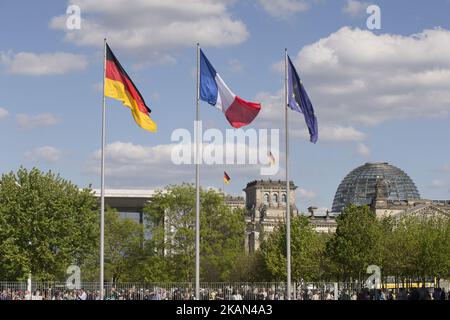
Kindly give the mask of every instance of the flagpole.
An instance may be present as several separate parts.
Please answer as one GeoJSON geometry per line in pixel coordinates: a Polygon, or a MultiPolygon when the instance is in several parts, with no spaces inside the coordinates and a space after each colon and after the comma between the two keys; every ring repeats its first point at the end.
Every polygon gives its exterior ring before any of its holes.
{"type": "Polygon", "coordinates": [[[103,300],[104,296],[104,233],[105,201],[105,152],[106,130],[106,106],[105,89],[106,67],[106,47],[107,43],[106,37],[104,40],[104,52],[103,75],[103,95],[102,118],[102,140],[101,163],[101,202],[100,237],[100,300],[103,300]]]}
{"type": "Polygon", "coordinates": [[[199,127],[199,113],[200,91],[200,46],[197,42],[197,81],[196,114],[196,218],[195,229],[196,233],[195,238],[195,295],[197,300],[200,300],[200,185],[200,159],[199,140],[200,136],[199,127]]]}
{"type": "Polygon", "coordinates": [[[287,199],[286,208],[286,248],[287,280],[287,284],[286,288],[287,292],[287,300],[291,300],[291,227],[290,204],[290,191],[289,168],[289,149],[288,110],[288,56],[287,49],[285,49],[285,121],[286,147],[285,145],[286,151],[286,195],[287,199]]]}

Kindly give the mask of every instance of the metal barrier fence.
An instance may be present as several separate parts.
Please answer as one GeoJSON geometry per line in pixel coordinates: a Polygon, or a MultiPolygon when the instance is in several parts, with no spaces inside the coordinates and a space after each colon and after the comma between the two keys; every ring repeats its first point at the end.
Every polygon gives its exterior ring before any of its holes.
{"type": "MultiPolygon", "coordinates": [[[[25,282],[0,282],[0,300],[99,300],[99,283],[84,282],[80,284],[79,288],[73,289],[68,288],[65,282],[32,282],[31,287],[25,282]]],[[[195,283],[106,283],[104,287],[104,299],[109,300],[193,300],[195,292],[195,283]]],[[[284,283],[266,282],[268,283],[201,283],[200,300],[285,300],[286,287],[284,283]]],[[[381,291],[365,289],[361,283],[293,283],[292,300],[337,300],[380,299],[381,291]]],[[[400,299],[400,293],[407,293],[403,298],[408,298],[408,292],[389,289],[383,291],[383,299],[395,299],[400,299]]],[[[432,290],[429,290],[430,296],[432,296],[432,290]]]]}
{"type": "MultiPolygon", "coordinates": [[[[67,300],[80,299],[81,289],[85,292],[87,300],[96,300],[99,296],[99,283],[81,283],[78,289],[68,289],[65,283],[59,283],[31,282],[31,294],[27,282],[0,282],[0,299],[35,300],[58,300],[63,299],[67,300]]],[[[146,284],[138,283],[109,283],[104,285],[105,299],[122,300],[194,300],[195,287],[194,283],[150,283],[146,284]]],[[[284,300],[286,290],[285,283],[201,283],[200,295],[202,300],[284,300]]],[[[334,299],[334,290],[339,287],[354,289],[350,284],[336,284],[324,283],[298,284],[294,283],[292,299],[334,299]]]]}

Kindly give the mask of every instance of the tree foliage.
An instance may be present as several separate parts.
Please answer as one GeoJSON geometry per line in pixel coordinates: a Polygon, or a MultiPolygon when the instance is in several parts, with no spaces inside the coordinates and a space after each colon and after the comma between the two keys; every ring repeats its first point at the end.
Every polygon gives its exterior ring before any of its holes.
{"type": "MultiPolygon", "coordinates": [[[[82,281],[97,281],[99,273],[99,218],[97,200],[89,188],[82,190],[70,182],[51,172],[20,168],[17,172],[2,175],[0,182],[0,280],[25,280],[30,272],[34,280],[65,280],[67,267],[73,264],[81,266],[82,281]]],[[[444,214],[431,216],[409,215],[379,219],[369,207],[348,206],[337,218],[337,229],[335,234],[317,234],[306,216],[293,216],[291,226],[291,265],[293,281],[346,281],[367,278],[366,270],[369,265],[379,265],[384,276],[394,276],[401,280],[413,279],[450,278],[450,218],[444,214]]],[[[118,211],[107,209],[105,219],[105,281],[190,282],[194,280],[195,262],[195,188],[188,184],[169,186],[157,194],[144,210],[146,225],[142,226],[136,221],[121,218],[118,211]],[[144,238],[144,231],[150,236],[144,238]]],[[[201,273],[202,281],[284,281],[286,277],[286,227],[281,222],[272,233],[264,236],[259,250],[252,256],[244,253],[245,209],[232,210],[224,202],[223,195],[211,190],[201,190],[200,217],[201,273]]]]}
{"type": "MultiPolygon", "coordinates": [[[[185,184],[178,186],[169,186],[166,191],[157,194],[144,210],[148,223],[147,227],[151,235],[151,240],[147,245],[147,250],[150,254],[149,260],[154,264],[146,278],[155,280],[153,270],[157,274],[170,274],[170,280],[177,281],[190,281],[194,280],[195,262],[195,189],[192,185],[185,184]],[[160,259],[164,256],[165,263],[160,259]]],[[[201,259],[201,273],[203,281],[224,281],[228,280],[235,263],[243,251],[244,227],[244,210],[231,210],[225,203],[222,195],[212,190],[201,190],[201,198],[200,237],[201,259]]]]}
{"type": "Polygon", "coordinates": [[[422,280],[429,278],[446,278],[450,276],[450,219],[436,216],[431,217],[409,216],[404,216],[400,220],[392,222],[392,227],[385,242],[384,259],[383,265],[385,273],[397,276],[403,279],[418,278],[422,280]]]}
{"type": "MultiPolygon", "coordinates": [[[[321,237],[314,231],[309,222],[308,218],[301,216],[294,216],[291,221],[291,268],[293,281],[310,281],[319,280],[321,273],[321,259],[324,249],[324,244],[321,240],[321,237]]],[[[285,224],[280,224],[274,231],[265,238],[260,247],[260,253],[266,268],[272,276],[272,280],[283,281],[287,275],[286,266],[286,228],[285,224]]]]}
{"type": "Polygon", "coordinates": [[[0,279],[7,280],[26,279],[30,271],[34,280],[48,280],[61,279],[65,274],[65,270],[72,264],[80,265],[95,245],[98,233],[97,214],[97,202],[89,189],[80,190],[70,182],[51,172],[44,173],[35,168],[30,170],[20,168],[17,173],[3,174],[0,181],[0,279]]]}
{"type": "MultiPolygon", "coordinates": [[[[104,277],[106,282],[131,281],[140,281],[141,265],[144,258],[143,248],[144,242],[144,233],[143,226],[138,222],[130,218],[122,218],[116,210],[109,208],[105,211],[105,249],[104,253],[105,273],[104,277]]],[[[82,268],[82,276],[83,280],[98,281],[99,273],[99,241],[97,241],[97,246],[85,263],[82,268]]]]}
{"type": "Polygon", "coordinates": [[[338,277],[343,277],[339,280],[360,279],[365,276],[366,270],[369,265],[381,265],[382,257],[381,258],[382,230],[381,225],[374,212],[367,206],[358,207],[351,205],[345,209],[337,218],[337,229],[335,234],[327,244],[327,254],[337,270],[334,271],[338,277]]]}
{"type": "MultiPolygon", "coordinates": [[[[406,215],[399,218],[388,218],[378,219],[373,211],[367,206],[357,206],[349,205],[337,218],[337,231],[333,234],[316,234],[308,224],[307,217],[294,217],[291,228],[291,258],[292,280],[297,281],[301,280],[310,281],[350,281],[367,279],[366,269],[370,265],[380,266],[383,276],[394,276],[399,280],[422,280],[436,278],[448,278],[450,274],[450,218],[443,216],[434,216],[430,217],[406,215]]],[[[286,276],[286,245],[285,226],[281,223],[262,243],[259,251],[249,260],[264,274],[265,280],[284,280],[286,276]]]]}

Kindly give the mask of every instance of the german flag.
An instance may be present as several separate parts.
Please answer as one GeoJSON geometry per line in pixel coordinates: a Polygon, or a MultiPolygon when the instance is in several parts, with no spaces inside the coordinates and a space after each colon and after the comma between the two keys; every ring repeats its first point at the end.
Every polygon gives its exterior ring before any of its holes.
{"type": "Polygon", "coordinates": [[[228,174],[224,171],[224,183],[228,185],[229,183],[230,185],[231,179],[228,174]]]}
{"type": "Polygon", "coordinates": [[[153,132],[157,132],[157,125],[150,117],[151,110],[147,106],[142,96],[130,78],[113,53],[108,44],[106,44],[106,72],[104,92],[105,96],[121,101],[123,105],[131,109],[132,114],[135,121],[141,128],[153,132]]]}
{"type": "Polygon", "coordinates": [[[269,152],[268,159],[269,157],[269,162],[271,166],[275,165],[276,161],[274,156],[273,156],[272,152],[269,152]]]}

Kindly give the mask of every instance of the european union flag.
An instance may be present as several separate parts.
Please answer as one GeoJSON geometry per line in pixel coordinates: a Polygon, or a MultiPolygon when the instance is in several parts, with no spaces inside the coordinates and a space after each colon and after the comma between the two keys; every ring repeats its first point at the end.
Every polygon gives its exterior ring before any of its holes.
{"type": "Polygon", "coordinates": [[[317,119],[314,113],[314,109],[306,91],[300,78],[291,60],[288,55],[288,104],[291,109],[300,113],[303,113],[309,132],[310,136],[310,140],[312,143],[316,143],[318,139],[318,128],[317,119]]]}

